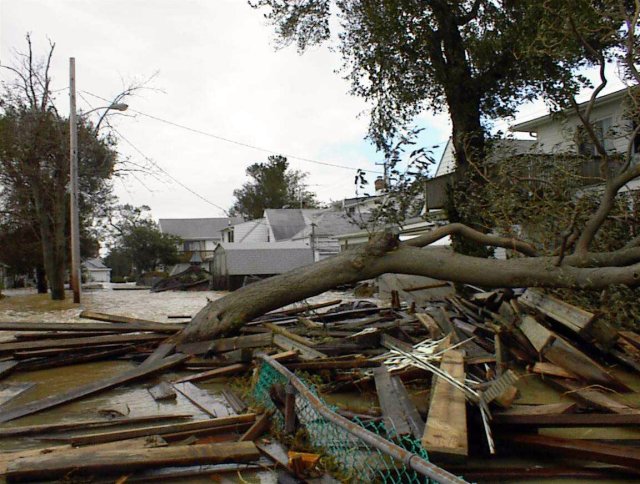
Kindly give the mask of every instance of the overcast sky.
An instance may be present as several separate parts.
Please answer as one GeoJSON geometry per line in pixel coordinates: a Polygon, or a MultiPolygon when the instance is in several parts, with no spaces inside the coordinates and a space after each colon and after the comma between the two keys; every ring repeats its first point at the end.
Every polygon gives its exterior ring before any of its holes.
{"type": "MultiPolygon", "coordinates": [[[[155,218],[223,216],[233,201],[232,191],[246,181],[245,168],[255,162],[265,161],[270,153],[243,146],[249,145],[289,156],[291,167],[308,173],[307,186],[324,202],[354,196],[355,169],[379,170],[382,158],[365,139],[368,120],[363,100],[348,95],[349,84],[333,71],[340,67],[339,56],[322,47],[299,56],[293,48],[276,51],[273,44],[273,30],[258,11],[251,9],[244,0],[0,0],[0,62],[11,63],[14,50],[25,51],[25,33],[31,32],[36,52],[45,54],[49,39],[56,43],[53,74],[58,106],[67,107],[68,58],[76,57],[78,108],[84,111],[107,104],[94,95],[110,99],[126,85],[155,76],[147,90],[128,100],[131,117],[112,119],[120,136],[119,152],[138,164],[147,158],[165,172],[155,176],[139,174],[114,181],[115,190],[122,203],[149,205],[155,218]],[[348,169],[302,161],[296,157],[344,166],[348,169]],[[199,131],[192,131],[157,120],[148,115],[199,131]]],[[[442,143],[449,135],[447,116],[424,113],[418,122],[426,128],[422,141],[431,144],[442,143]]],[[[528,109],[529,114],[543,114],[540,106],[528,109]]]]}

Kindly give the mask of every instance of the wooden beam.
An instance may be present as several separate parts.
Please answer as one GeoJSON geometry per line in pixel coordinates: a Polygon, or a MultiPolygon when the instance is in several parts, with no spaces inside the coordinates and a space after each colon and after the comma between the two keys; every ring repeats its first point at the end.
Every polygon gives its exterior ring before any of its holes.
{"type": "Polygon", "coordinates": [[[239,441],[254,441],[270,428],[272,411],[268,411],[258,416],[253,425],[240,437],[239,441]]]}
{"type": "Polygon", "coordinates": [[[212,353],[220,353],[245,348],[252,348],[270,346],[272,343],[272,333],[265,333],[227,338],[192,343],[178,344],[178,350],[185,353],[194,355],[212,353]]]}
{"type": "Polygon", "coordinates": [[[594,461],[636,468],[640,468],[640,448],[633,446],[606,444],[592,441],[575,439],[568,439],[538,435],[510,435],[503,438],[511,444],[517,444],[529,450],[534,450],[556,456],[564,456],[582,460],[594,461]]]}
{"type": "Polygon", "coordinates": [[[496,425],[508,425],[527,426],[540,428],[545,427],[635,427],[640,426],[640,414],[602,414],[590,413],[574,414],[528,415],[506,414],[493,413],[492,423],[496,425]]]}
{"type": "Polygon", "coordinates": [[[569,397],[587,406],[606,412],[621,414],[640,414],[640,410],[626,405],[615,400],[610,397],[606,393],[574,381],[564,379],[552,378],[546,378],[545,382],[551,384],[564,392],[569,397]]]}
{"type": "Polygon", "coordinates": [[[96,475],[119,474],[147,468],[201,464],[215,464],[225,462],[244,462],[258,459],[260,454],[253,442],[221,443],[146,449],[106,450],[96,450],[92,456],[84,452],[70,451],[63,454],[45,455],[17,460],[8,465],[7,476],[9,480],[33,480],[52,479],[60,477],[69,477],[71,473],[75,475],[90,474],[96,475]]]}
{"type": "Polygon", "coordinates": [[[176,380],[175,383],[195,382],[204,381],[236,374],[247,371],[251,366],[246,363],[236,363],[234,364],[198,373],[176,380]]]}
{"type": "Polygon", "coordinates": [[[35,383],[29,382],[24,382],[20,383],[0,384],[0,405],[3,405],[14,398],[25,392],[29,390],[35,386],[35,383]]]}
{"type": "Polygon", "coordinates": [[[537,289],[528,288],[525,292],[518,300],[520,304],[536,310],[556,321],[581,337],[586,341],[594,341],[603,349],[608,350],[614,345],[618,337],[618,332],[610,325],[600,318],[597,318],[595,314],[544,293],[537,289]]]}
{"type": "Polygon", "coordinates": [[[494,415],[511,415],[524,416],[547,415],[555,415],[568,413],[572,413],[577,407],[577,403],[573,402],[563,402],[559,403],[536,405],[514,405],[509,408],[498,413],[494,413],[494,415]]]}
{"type": "Polygon", "coordinates": [[[389,432],[394,432],[400,435],[408,435],[412,433],[410,427],[398,402],[399,398],[396,394],[395,387],[392,385],[391,376],[384,365],[374,369],[373,372],[378,400],[384,417],[385,426],[389,432]]]}
{"type": "Polygon", "coordinates": [[[172,424],[147,426],[142,428],[121,430],[89,434],[71,438],[73,445],[91,445],[101,443],[117,441],[153,435],[163,435],[209,429],[253,422],[257,415],[250,413],[248,414],[240,415],[172,424]]]}
{"type": "Polygon", "coordinates": [[[85,397],[120,385],[126,383],[144,378],[153,374],[173,367],[178,365],[188,358],[188,355],[176,354],[162,360],[146,365],[144,364],[113,377],[95,381],[77,388],[56,395],[52,395],[11,410],[4,410],[4,406],[0,407],[0,423],[8,422],[24,416],[29,415],[85,397]]]}
{"type": "MultiPolygon", "coordinates": [[[[428,416],[422,441],[423,447],[429,452],[445,458],[453,458],[468,455],[466,404],[464,393],[436,375],[433,387],[428,416]]],[[[456,350],[449,350],[443,355],[440,368],[460,383],[464,383],[465,376],[463,352],[456,350]]]]}
{"type": "Polygon", "coordinates": [[[158,341],[165,339],[167,336],[151,334],[127,334],[125,335],[110,335],[87,338],[50,339],[38,341],[32,341],[13,343],[4,343],[0,344],[0,353],[6,353],[26,349],[30,350],[50,348],[63,348],[76,347],[85,348],[92,345],[100,345],[120,343],[128,345],[132,343],[138,343],[158,341]]]}
{"type": "Polygon", "coordinates": [[[111,427],[115,427],[123,425],[132,425],[144,423],[157,422],[165,420],[177,420],[191,418],[192,414],[159,414],[157,415],[123,418],[119,418],[107,420],[89,420],[65,423],[45,424],[4,428],[0,429],[0,438],[28,435],[35,435],[47,433],[52,433],[76,430],[86,430],[96,428],[111,427]]]}
{"type": "Polygon", "coordinates": [[[298,352],[301,359],[308,360],[318,359],[327,357],[327,355],[315,349],[296,341],[292,340],[281,334],[275,334],[273,337],[273,343],[280,348],[284,350],[294,350],[298,352]]]}
{"type": "Polygon", "coordinates": [[[85,319],[91,319],[99,321],[118,323],[137,324],[147,324],[164,325],[164,323],[148,320],[130,317],[126,316],[116,315],[106,313],[96,312],[88,310],[85,310],[80,313],[79,317],[85,319]]]}
{"type": "Polygon", "coordinates": [[[181,383],[174,383],[173,385],[174,389],[184,396],[196,406],[213,417],[224,417],[229,415],[230,413],[228,409],[220,399],[216,399],[205,390],[198,387],[189,382],[185,382],[181,383]]]}
{"type": "Polygon", "coordinates": [[[89,331],[96,332],[108,332],[121,333],[147,331],[163,333],[173,333],[181,331],[185,325],[165,323],[148,322],[140,321],[141,322],[121,323],[103,323],[87,322],[71,323],[39,322],[35,323],[29,322],[0,322],[0,331],[7,331],[17,332],[28,331],[48,331],[81,332],[89,331]]]}
{"type": "Polygon", "coordinates": [[[409,426],[414,437],[419,441],[424,434],[425,424],[418,411],[416,406],[411,399],[408,392],[405,387],[400,378],[396,376],[391,376],[391,382],[393,387],[398,398],[398,404],[401,408],[405,418],[409,426]]]}
{"type": "Polygon", "coordinates": [[[7,360],[9,361],[4,361],[0,362],[0,377],[10,373],[18,364],[18,362],[14,360],[7,360]]]}

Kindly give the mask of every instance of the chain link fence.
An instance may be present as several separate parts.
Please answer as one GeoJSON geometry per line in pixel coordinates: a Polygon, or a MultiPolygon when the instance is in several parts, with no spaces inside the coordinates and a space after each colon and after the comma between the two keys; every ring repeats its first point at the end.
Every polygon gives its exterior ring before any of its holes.
{"type": "Polygon", "coordinates": [[[337,414],[319,398],[313,386],[304,383],[280,364],[268,357],[264,356],[253,390],[254,400],[266,409],[274,410],[273,417],[279,429],[284,429],[284,419],[272,401],[270,393],[273,386],[292,384],[296,391],[295,400],[295,411],[299,424],[304,430],[310,446],[331,457],[340,470],[340,477],[347,482],[416,483],[450,482],[463,483],[464,481],[429,463],[427,453],[421,445],[413,436],[396,434],[394,429],[387,429],[383,422],[363,422],[356,419],[352,422],[337,414]]]}

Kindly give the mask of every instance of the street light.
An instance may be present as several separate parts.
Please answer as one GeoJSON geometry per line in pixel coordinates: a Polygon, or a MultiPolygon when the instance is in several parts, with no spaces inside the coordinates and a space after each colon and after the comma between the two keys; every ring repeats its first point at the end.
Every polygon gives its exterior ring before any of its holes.
{"type": "MultiPolygon", "coordinates": [[[[75,58],[70,57],[70,113],[69,117],[70,127],[70,215],[71,237],[71,262],[70,281],[73,292],[73,302],[79,304],[81,301],[81,280],[80,257],[79,215],[78,204],[78,151],[77,128],[76,97],[75,74],[75,58]]],[[[125,111],[129,105],[122,103],[112,103],[111,105],[94,109],[82,114],[85,115],[100,109],[106,109],[97,124],[95,130],[97,132],[102,121],[110,110],[125,111]]]]}

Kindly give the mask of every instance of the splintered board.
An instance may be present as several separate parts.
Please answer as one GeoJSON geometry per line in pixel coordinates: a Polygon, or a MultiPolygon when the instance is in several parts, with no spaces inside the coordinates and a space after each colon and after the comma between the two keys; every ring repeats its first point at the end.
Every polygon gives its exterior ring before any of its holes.
{"type": "MultiPolygon", "coordinates": [[[[468,456],[468,450],[466,406],[464,393],[440,377],[435,377],[430,406],[422,442],[423,447],[430,453],[436,454],[442,457],[454,457],[468,456]]],[[[441,370],[452,376],[457,381],[463,384],[465,379],[464,358],[462,351],[450,350],[442,356],[441,370]]]]}

